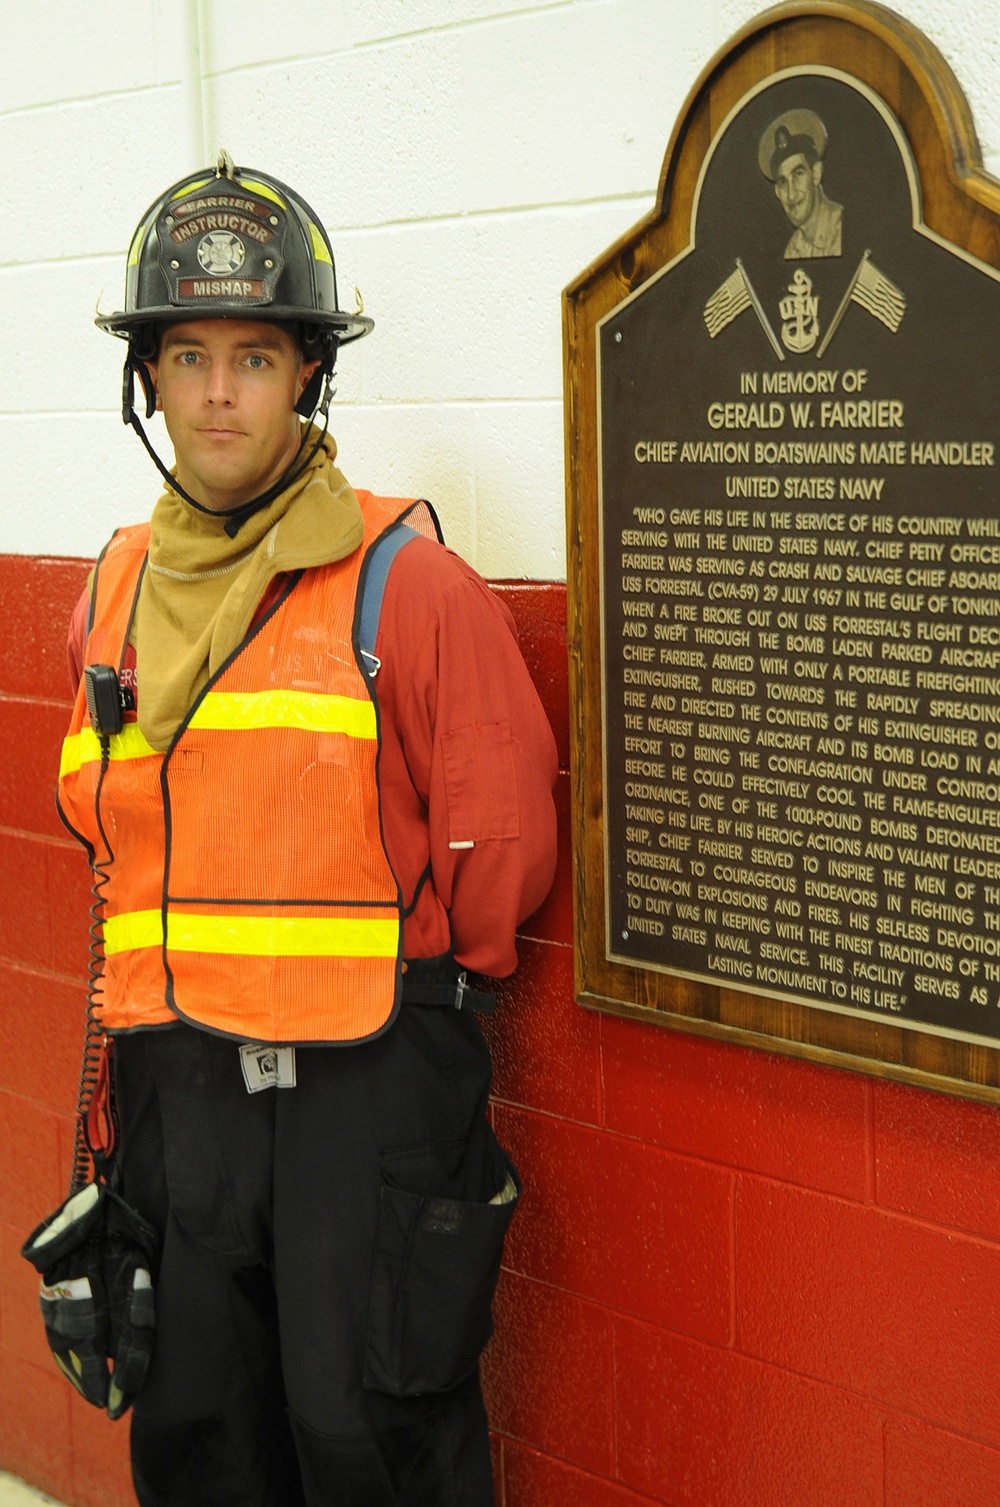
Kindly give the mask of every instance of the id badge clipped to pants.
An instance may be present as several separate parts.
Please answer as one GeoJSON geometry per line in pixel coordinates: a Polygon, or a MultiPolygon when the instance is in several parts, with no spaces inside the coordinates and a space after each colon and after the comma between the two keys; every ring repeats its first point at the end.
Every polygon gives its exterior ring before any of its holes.
{"type": "Polygon", "coordinates": [[[241,1068],[247,1092],[253,1094],[269,1088],[290,1088],[296,1086],[296,1059],[294,1046],[279,1046],[257,1043],[244,1043],[239,1049],[241,1068]]]}

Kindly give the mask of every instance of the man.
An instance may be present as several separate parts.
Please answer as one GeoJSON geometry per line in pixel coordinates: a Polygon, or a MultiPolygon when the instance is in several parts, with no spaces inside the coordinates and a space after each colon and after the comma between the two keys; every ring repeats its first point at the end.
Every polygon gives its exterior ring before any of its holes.
{"type": "Polygon", "coordinates": [[[554,867],[554,745],[504,611],[471,569],[437,543],[428,507],[354,491],[335,465],[336,445],[300,414],[325,419],[337,346],[369,333],[371,320],[339,310],[330,242],[310,206],[284,184],[220,156],[219,167],[176,183],[144,215],[130,249],[124,310],[97,323],[128,341],[125,411],[168,481],[148,527],[119,530],[101,556],[71,633],[71,658],[82,676],[59,784],[62,816],[89,849],[103,906],[103,974],[96,984],[103,1028],[112,1035],[121,1139],[115,1170],[120,1194],[155,1230],[156,1350],[132,1412],[132,1471],[141,1507],[314,1507],[480,1507],[494,1500],[478,1370],[503,1237],[521,1185],[485,1119],[490,1065],[465,970],[503,976],[515,968],[514,927],[544,899],[554,867]],[[177,463],[168,474],[131,408],[134,375],[165,420],[177,463]]]}
{"type": "Polygon", "coordinates": [[[793,111],[770,126],[761,141],[760,158],[762,169],[774,184],[774,191],[794,231],[784,251],[785,259],[837,257],[841,255],[843,207],[827,198],[822,187],[823,160],[826,144],[826,130],[813,111],[793,111]]]}

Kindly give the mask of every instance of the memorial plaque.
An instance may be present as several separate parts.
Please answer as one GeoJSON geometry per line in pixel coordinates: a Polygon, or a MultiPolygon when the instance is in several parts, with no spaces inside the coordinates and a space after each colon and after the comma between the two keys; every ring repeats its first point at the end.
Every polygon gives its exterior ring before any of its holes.
{"type": "Polygon", "coordinates": [[[983,1097],[996,1094],[1000,1012],[1000,452],[996,186],[973,167],[978,151],[957,86],[927,41],[879,6],[773,10],[743,34],[694,93],[666,157],[660,210],[567,293],[572,601],[580,626],[573,683],[583,756],[577,770],[578,986],[583,1001],[795,1051],[983,1097]]]}

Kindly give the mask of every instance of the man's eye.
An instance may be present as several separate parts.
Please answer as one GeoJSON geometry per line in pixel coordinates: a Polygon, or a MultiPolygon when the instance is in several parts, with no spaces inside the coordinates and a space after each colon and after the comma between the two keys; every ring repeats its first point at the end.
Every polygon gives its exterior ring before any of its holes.
{"type": "Polygon", "coordinates": [[[198,359],[198,354],[193,351],[185,351],[180,354],[179,359],[181,363],[189,366],[197,364],[198,359]]]}
{"type": "Polygon", "coordinates": [[[257,370],[263,369],[266,365],[266,358],[259,354],[254,353],[248,356],[247,363],[252,369],[257,370]]]}

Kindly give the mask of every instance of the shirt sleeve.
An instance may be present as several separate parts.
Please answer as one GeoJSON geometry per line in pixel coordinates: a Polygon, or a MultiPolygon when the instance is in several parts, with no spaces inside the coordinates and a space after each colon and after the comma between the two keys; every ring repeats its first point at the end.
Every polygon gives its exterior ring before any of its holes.
{"type": "Polygon", "coordinates": [[[556,748],[548,722],[519,650],[512,618],[479,576],[460,559],[431,541],[415,540],[398,554],[385,589],[377,651],[383,663],[376,684],[382,718],[381,775],[384,829],[391,862],[417,900],[421,876],[447,914],[456,959],[462,966],[501,977],[516,967],[514,939],[516,926],[539,906],[551,886],[557,854],[553,789],[557,772],[556,748]]]}
{"type": "Polygon", "coordinates": [[[87,638],[87,618],[89,607],[89,585],[83,592],[77,602],[70,620],[67,641],[68,664],[72,696],[75,698],[83,671],[87,638]]]}

